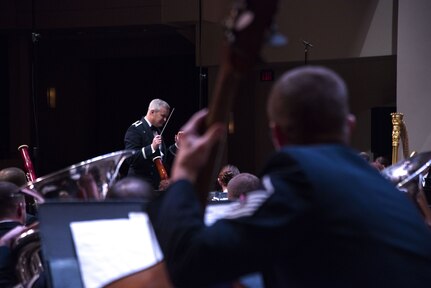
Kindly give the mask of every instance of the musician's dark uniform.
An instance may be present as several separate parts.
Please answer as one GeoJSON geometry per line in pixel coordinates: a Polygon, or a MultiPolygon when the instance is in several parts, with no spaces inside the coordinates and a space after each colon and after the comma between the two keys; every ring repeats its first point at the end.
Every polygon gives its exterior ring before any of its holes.
{"type": "Polygon", "coordinates": [[[5,246],[0,246],[0,287],[12,287],[17,284],[18,280],[15,275],[15,271],[14,266],[13,268],[11,264],[12,262],[11,253],[9,248],[5,246]]]}
{"type": "Polygon", "coordinates": [[[174,183],[163,196],[160,202],[154,202],[149,212],[164,255],[171,278],[175,287],[200,287],[236,279],[241,275],[257,271],[262,272],[267,287],[329,287],[333,288],[358,287],[431,287],[431,232],[426,226],[418,210],[403,192],[397,190],[373,168],[359,157],[356,152],[342,145],[314,145],[316,146],[284,148],[273,157],[264,171],[263,183],[267,190],[248,193],[246,203],[209,227],[204,226],[203,214],[191,183],[185,180],[174,183]]]}
{"type": "MultiPolygon", "coordinates": [[[[4,246],[0,246],[0,272],[1,271],[7,266],[9,262],[10,256],[10,251],[8,247],[4,246]]],[[[0,279],[2,277],[0,276],[0,279]]],[[[1,273],[1,272],[0,273],[1,276],[1,273]]]]}
{"type": "MultiPolygon", "coordinates": [[[[2,246],[0,249],[0,286],[5,288],[14,286],[18,284],[18,277],[17,279],[13,258],[10,251],[8,247],[2,246]]],[[[4,236],[8,232],[14,228],[18,226],[23,225],[19,222],[15,221],[9,221],[5,222],[0,222],[0,237],[4,236]]]]}
{"type": "Polygon", "coordinates": [[[159,129],[153,126],[151,128],[143,116],[142,119],[133,123],[126,132],[124,140],[126,149],[135,149],[140,151],[127,159],[127,164],[129,165],[128,176],[137,176],[145,179],[151,183],[155,189],[158,189],[160,181],[160,177],[156,167],[153,161],[153,158],[159,155],[161,150],[163,160],[166,149],[163,140],[159,150],[158,148],[153,154],[151,146],[154,137],[154,133],[160,134],[159,129]]]}

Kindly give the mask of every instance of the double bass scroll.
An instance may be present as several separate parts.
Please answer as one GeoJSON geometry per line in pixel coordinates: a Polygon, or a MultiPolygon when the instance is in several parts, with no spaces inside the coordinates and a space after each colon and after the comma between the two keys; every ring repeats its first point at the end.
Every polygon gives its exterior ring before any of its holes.
{"type": "MultiPolygon", "coordinates": [[[[207,116],[204,130],[212,125],[216,123],[228,123],[229,114],[231,111],[235,96],[238,94],[240,84],[246,75],[252,68],[255,63],[265,38],[269,34],[277,6],[277,0],[250,0],[246,1],[236,1],[234,6],[226,23],[226,40],[223,47],[222,61],[209,107],[209,112],[207,116]]],[[[221,166],[221,156],[225,147],[225,141],[221,141],[212,150],[207,164],[198,177],[197,189],[198,197],[203,208],[206,206],[209,191],[211,190],[212,184],[221,166]]]]}

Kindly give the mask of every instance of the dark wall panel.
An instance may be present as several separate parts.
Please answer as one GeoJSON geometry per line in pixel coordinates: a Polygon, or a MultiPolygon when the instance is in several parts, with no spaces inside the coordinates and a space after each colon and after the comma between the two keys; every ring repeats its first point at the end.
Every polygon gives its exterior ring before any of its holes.
{"type": "Polygon", "coordinates": [[[176,108],[172,120],[164,134],[167,143],[173,143],[174,134],[191,114],[198,109],[198,71],[195,65],[195,56],[192,44],[174,32],[159,27],[153,31],[123,31],[96,31],[74,32],[63,31],[43,33],[37,48],[38,65],[37,74],[37,88],[40,149],[41,169],[39,174],[43,175],[81,161],[114,151],[124,149],[123,138],[127,127],[145,114],[150,100],[154,98],[162,98],[176,108]],[[53,86],[57,93],[57,102],[54,110],[47,105],[47,90],[53,86]]]}
{"type": "Polygon", "coordinates": [[[9,127],[9,91],[8,56],[7,49],[8,51],[7,37],[0,37],[0,130],[4,138],[0,142],[0,158],[5,157],[9,149],[9,137],[5,137],[10,134],[9,127]]]}
{"type": "Polygon", "coordinates": [[[396,112],[396,107],[375,107],[371,109],[371,150],[374,155],[374,159],[378,157],[382,156],[391,161],[392,153],[392,126],[391,113],[396,112]]]}

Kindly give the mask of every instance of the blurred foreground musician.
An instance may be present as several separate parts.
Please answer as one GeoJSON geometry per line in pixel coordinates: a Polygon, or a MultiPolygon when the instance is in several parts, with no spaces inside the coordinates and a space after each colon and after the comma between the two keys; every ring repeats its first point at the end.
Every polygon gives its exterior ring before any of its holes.
{"type": "Polygon", "coordinates": [[[247,193],[247,203],[233,213],[207,227],[204,223],[202,210],[193,187],[200,168],[204,166],[210,149],[223,134],[223,125],[212,125],[204,135],[197,134],[206,114],[203,110],[196,114],[183,129],[185,134],[182,149],[178,154],[172,172],[173,184],[149,212],[165,257],[168,271],[175,287],[202,287],[231,281],[245,274],[256,272],[263,273],[266,287],[359,287],[431,287],[431,233],[417,210],[404,194],[397,189],[347,146],[355,118],[349,113],[347,89],[342,79],[330,69],[308,66],[295,69],[283,75],[271,92],[267,108],[273,142],[278,151],[269,161],[264,171],[262,181],[267,190],[247,193]]]}

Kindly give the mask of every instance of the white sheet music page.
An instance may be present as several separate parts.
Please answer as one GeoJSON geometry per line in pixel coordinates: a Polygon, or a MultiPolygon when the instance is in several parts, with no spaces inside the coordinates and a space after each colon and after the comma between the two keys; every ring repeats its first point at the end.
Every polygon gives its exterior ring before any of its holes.
{"type": "Polygon", "coordinates": [[[205,212],[204,219],[206,226],[210,226],[214,224],[217,220],[224,218],[228,212],[234,209],[233,207],[237,207],[239,205],[235,202],[227,202],[225,203],[218,203],[210,205],[207,205],[205,212]]]}
{"type": "Polygon", "coordinates": [[[99,220],[72,222],[70,226],[80,267],[83,283],[86,288],[98,288],[106,285],[125,276],[141,271],[154,265],[162,260],[163,256],[146,213],[132,212],[127,219],[121,219],[99,220]]]}

